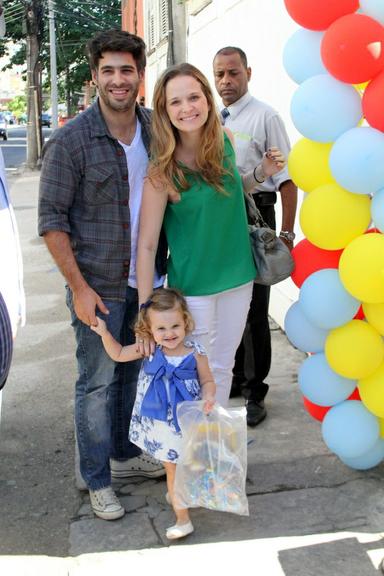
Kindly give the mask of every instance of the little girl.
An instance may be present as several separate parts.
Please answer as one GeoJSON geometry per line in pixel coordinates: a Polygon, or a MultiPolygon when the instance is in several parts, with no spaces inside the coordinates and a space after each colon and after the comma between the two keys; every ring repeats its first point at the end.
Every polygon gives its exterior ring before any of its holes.
{"type": "MultiPolygon", "coordinates": [[[[194,323],[184,298],[176,289],[162,288],[155,291],[141,307],[135,329],[138,339],[152,337],[157,345],[154,354],[144,359],[138,380],[137,393],[130,426],[130,440],[144,450],[161,461],[166,469],[168,494],[167,501],[172,504],[176,517],[176,524],[166,530],[167,539],[176,539],[189,535],[194,529],[189,517],[188,509],[178,506],[174,492],[174,484],[176,464],[180,454],[182,437],[176,414],[177,403],[186,400],[204,400],[203,410],[208,413],[214,405],[216,388],[205,352],[198,343],[184,339],[194,329],[194,323]]],[[[104,347],[113,360],[120,362],[135,360],[142,357],[137,344],[122,346],[109,333],[105,322],[99,318],[97,326],[91,328],[102,337],[104,347]]]]}

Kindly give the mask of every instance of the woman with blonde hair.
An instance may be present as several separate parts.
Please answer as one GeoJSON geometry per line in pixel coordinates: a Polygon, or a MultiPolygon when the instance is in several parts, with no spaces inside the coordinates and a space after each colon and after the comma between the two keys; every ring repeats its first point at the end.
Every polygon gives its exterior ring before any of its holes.
{"type": "MultiPolygon", "coordinates": [[[[155,87],[153,103],[151,159],[148,175],[145,181],[140,218],[137,264],[137,277],[140,303],[144,303],[152,291],[155,253],[163,225],[168,242],[169,252],[167,272],[169,286],[180,290],[185,296],[195,323],[193,335],[206,349],[217,388],[217,401],[226,406],[229,396],[235,352],[243,334],[251,297],[253,281],[257,273],[253,261],[249,240],[243,190],[252,188],[255,182],[274,174],[284,167],[285,160],[278,148],[272,148],[253,172],[241,178],[237,171],[231,133],[222,127],[217,113],[212,91],[205,76],[191,64],[185,63],[167,69],[159,79],[155,87]]],[[[154,342],[138,337],[137,344],[142,353],[148,355],[154,348],[154,342]]]]}

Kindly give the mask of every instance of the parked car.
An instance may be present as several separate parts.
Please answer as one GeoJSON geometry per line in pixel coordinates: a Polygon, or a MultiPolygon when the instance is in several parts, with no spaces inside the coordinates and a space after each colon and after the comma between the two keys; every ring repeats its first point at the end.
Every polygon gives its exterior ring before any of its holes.
{"type": "Polygon", "coordinates": [[[51,124],[51,117],[48,113],[44,113],[44,111],[41,115],[41,125],[50,128],[51,124]]]}
{"type": "Polygon", "coordinates": [[[8,139],[7,127],[8,125],[5,115],[1,112],[0,113],[0,136],[4,141],[8,139]]]}

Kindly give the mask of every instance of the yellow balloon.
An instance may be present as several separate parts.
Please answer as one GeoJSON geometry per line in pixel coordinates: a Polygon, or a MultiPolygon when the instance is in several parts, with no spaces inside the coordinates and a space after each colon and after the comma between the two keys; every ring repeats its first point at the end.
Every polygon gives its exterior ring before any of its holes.
{"type": "Polygon", "coordinates": [[[333,143],[322,143],[313,141],[306,138],[302,138],[293,146],[288,157],[288,170],[291,178],[302,191],[309,192],[324,184],[335,182],[329,167],[329,156],[333,143]]]}
{"type": "Polygon", "coordinates": [[[367,195],[355,194],[347,191],[337,184],[326,184],[317,188],[307,195],[302,204],[300,214],[300,224],[304,234],[311,243],[323,249],[334,250],[345,248],[353,239],[363,234],[370,224],[370,200],[367,195]]]}
{"type": "Polygon", "coordinates": [[[377,370],[384,358],[384,344],[380,335],[374,328],[364,321],[358,320],[353,320],[342,326],[330,331],[325,344],[325,355],[328,362],[332,369],[339,374],[347,378],[354,379],[359,379],[366,378],[377,370]]]}
{"type": "Polygon", "coordinates": [[[339,263],[339,268],[340,278],[344,286],[354,297],[363,302],[372,303],[382,303],[384,300],[384,234],[370,233],[356,238],[346,247],[341,256],[339,263]]]}
{"type": "Polygon", "coordinates": [[[380,436],[384,438],[384,419],[379,419],[380,431],[380,436]]]}
{"type": "Polygon", "coordinates": [[[364,92],[369,82],[368,81],[366,82],[361,83],[357,84],[354,84],[354,86],[357,90],[360,93],[364,92]]]}
{"type": "Polygon", "coordinates": [[[376,371],[366,378],[359,380],[358,385],[361,400],[368,410],[380,418],[384,418],[384,363],[382,363],[376,371]]]}
{"type": "Polygon", "coordinates": [[[366,320],[381,334],[384,335],[384,301],[380,303],[363,303],[363,309],[366,320]]]}

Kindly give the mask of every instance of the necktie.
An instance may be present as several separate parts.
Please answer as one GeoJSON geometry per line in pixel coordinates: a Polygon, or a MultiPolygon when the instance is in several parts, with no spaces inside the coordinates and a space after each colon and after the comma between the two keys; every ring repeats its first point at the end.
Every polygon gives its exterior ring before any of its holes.
{"type": "Polygon", "coordinates": [[[223,108],[221,112],[222,120],[223,125],[224,125],[226,120],[230,115],[230,113],[228,109],[227,108],[223,108]]]}

